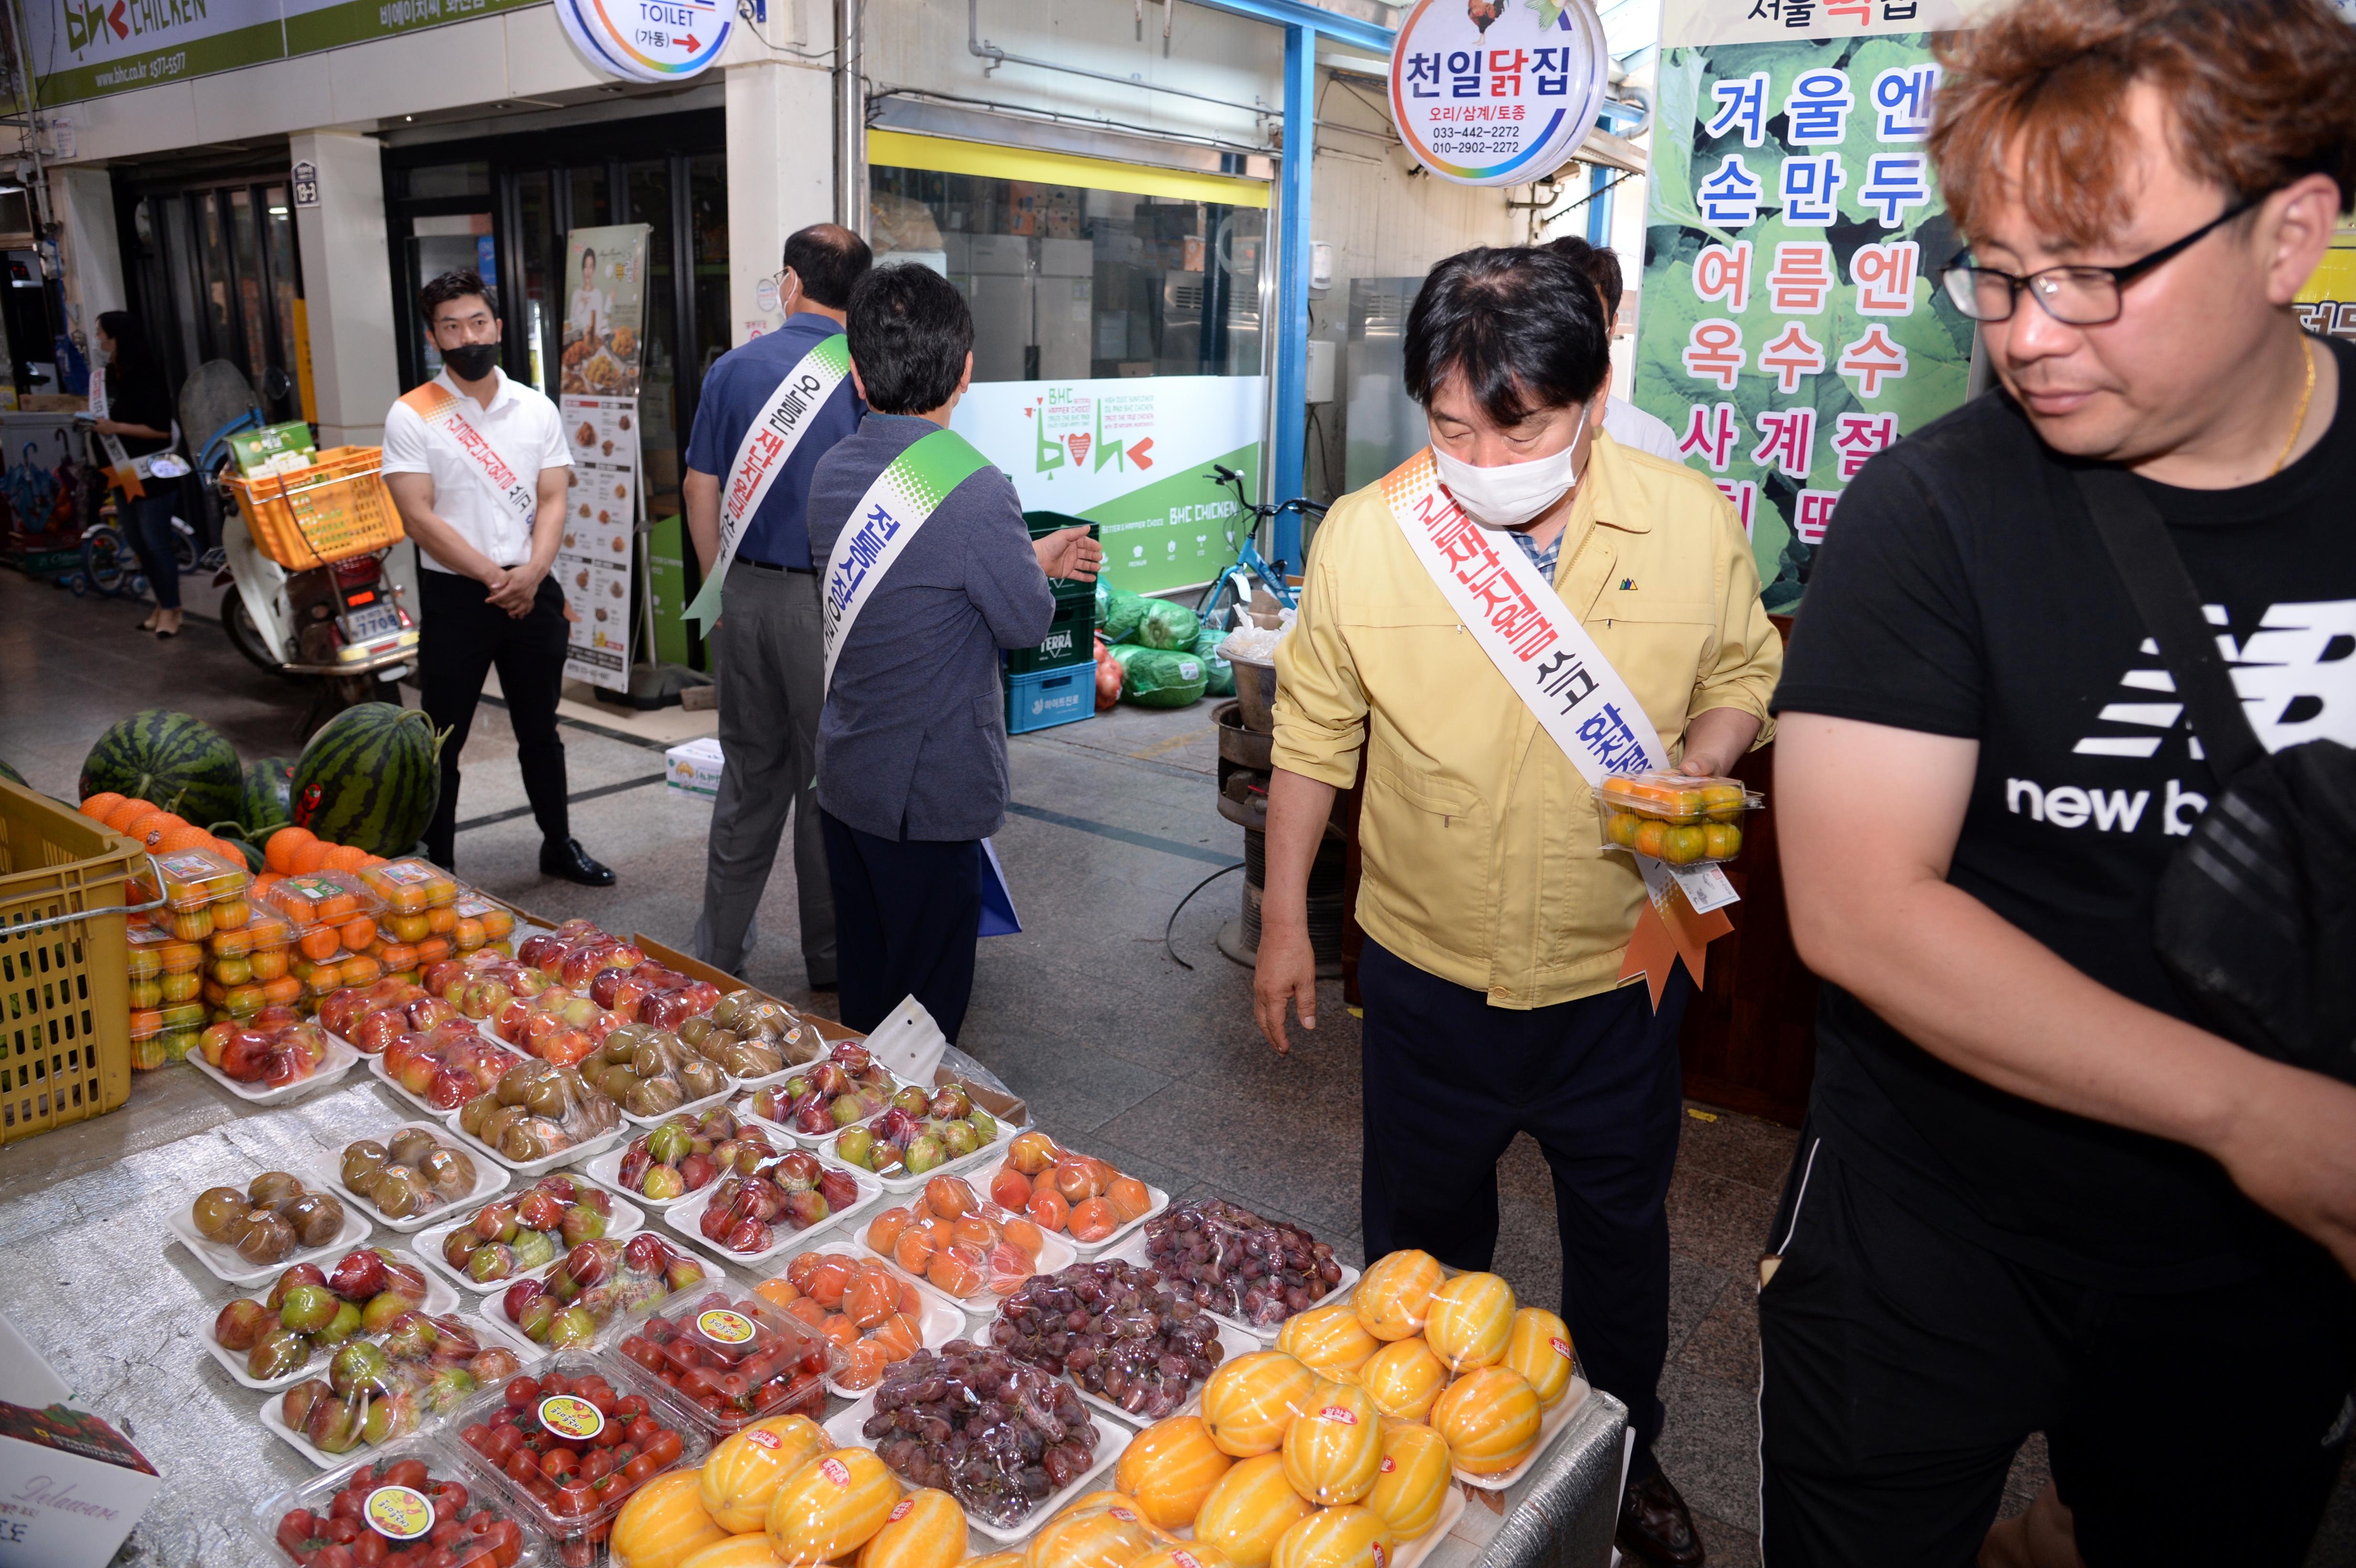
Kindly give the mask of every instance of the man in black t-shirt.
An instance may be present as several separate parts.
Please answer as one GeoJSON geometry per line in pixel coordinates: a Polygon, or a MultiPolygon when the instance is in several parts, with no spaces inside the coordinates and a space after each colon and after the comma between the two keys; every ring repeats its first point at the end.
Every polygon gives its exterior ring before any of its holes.
{"type": "Polygon", "coordinates": [[[2356,1421],[2356,1089],[2249,1053],[2199,1025],[2151,949],[2153,887],[2220,784],[2184,719],[2172,681],[2079,498],[2072,470],[2091,462],[2131,470],[2170,528],[2258,736],[2270,750],[2323,738],[2356,745],[2356,349],[2303,335],[2292,307],[2356,187],[2356,33],[2320,0],[2026,0],[1950,43],[1932,150],[1969,251],[1941,281],[1979,329],[2000,387],[1872,461],[1847,493],[1799,615],[1782,688],[1776,809],[1795,940],[1826,984],[1810,1115],[1762,1268],[1762,1549],[1768,1564],[2299,1563],[2356,1421]],[[2035,1431],[2048,1435],[2054,1484],[2025,1520],[1989,1530],[2013,1455],[2035,1431]]]}

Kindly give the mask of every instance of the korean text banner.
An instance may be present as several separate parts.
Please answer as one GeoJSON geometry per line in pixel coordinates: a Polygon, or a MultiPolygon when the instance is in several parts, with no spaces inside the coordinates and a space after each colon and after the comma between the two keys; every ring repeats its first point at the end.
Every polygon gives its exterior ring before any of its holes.
{"type": "Polygon", "coordinates": [[[2006,0],[1664,0],[1659,37],[1662,48],[1859,37],[1872,34],[1930,33],[1969,27],[2006,0]]]}
{"type": "Polygon", "coordinates": [[[1922,34],[1669,49],[1661,65],[1633,400],[1672,424],[1689,466],[1710,475],[1735,506],[1751,540],[1769,610],[1790,610],[1798,600],[1843,490],[1870,455],[1962,403],[1968,380],[1974,327],[1935,287],[1935,272],[1961,245],[1938,194],[1925,142],[1939,71],[1922,34]]]}
{"type": "Polygon", "coordinates": [[[27,39],[39,104],[46,109],[517,9],[546,0],[25,0],[27,39]]]}
{"type": "Polygon", "coordinates": [[[1247,494],[1257,494],[1266,383],[1258,377],[1166,376],[1147,378],[981,383],[971,386],[957,406],[950,424],[1012,480],[1023,508],[1058,512],[1098,524],[1105,556],[1103,581],[1144,593],[1206,581],[1235,560],[1246,519],[1232,495],[1209,474],[1214,462],[1244,474],[1247,494]]]}

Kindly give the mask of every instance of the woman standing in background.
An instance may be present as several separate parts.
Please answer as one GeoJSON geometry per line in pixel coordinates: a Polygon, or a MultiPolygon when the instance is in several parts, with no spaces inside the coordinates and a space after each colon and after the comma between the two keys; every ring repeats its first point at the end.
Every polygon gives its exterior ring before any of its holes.
{"type": "MultiPolygon", "coordinates": [[[[105,359],[105,413],[91,426],[97,434],[116,437],[125,456],[136,459],[166,449],[172,441],[173,400],[162,368],[155,363],[138,317],[127,312],[104,312],[98,317],[96,342],[105,359]]],[[[157,607],[140,627],[162,639],[178,635],[182,618],[171,520],[178,485],[159,478],[147,480],[145,495],[121,501],[123,530],[136,548],[157,607]]]]}

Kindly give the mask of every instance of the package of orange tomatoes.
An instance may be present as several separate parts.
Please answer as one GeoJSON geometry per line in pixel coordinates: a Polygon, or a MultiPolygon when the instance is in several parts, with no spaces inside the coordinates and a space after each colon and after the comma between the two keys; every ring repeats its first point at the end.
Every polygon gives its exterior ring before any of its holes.
{"type": "Polygon", "coordinates": [[[819,1332],[839,1352],[826,1377],[829,1391],[852,1400],[880,1381],[885,1369],[924,1348],[937,1349],[966,1332],[966,1317],[958,1303],[905,1275],[882,1260],[840,1243],[814,1245],[789,1255],[781,1275],[757,1283],[755,1294],[819,1332]]]}
{"type": "Polygon", "coordinates": [[[1730,777],[1688,775],[1662,770],[1608,777],[1594,788],[1610,844],[1677,866],[1731,861],[1742,850],[1744,817],[1764,805],[1764,796],[1730,777]]]}
{"type": "Polygon", "coordinates": [[[1169,1207],[1169,1194],[1121,1171],[1103,1159],[1064,1149],[1044,1133],[1030,1130],[1018,1135],[1009,1146],[1007,1157],[988,1182],[991,1200],[1009,1211],[1024,1214],[1044,1230],[1067,1239],[1080,1257],[1090,1257],[1118,1243],[1141,1223],[1169,1207]]]}
{"type": "Polygon", "coordinates": [[[992,1309],[1033,1273],[1060,1271],[1076,1261],[1076,1253],[1065,1237],[1047,1233],[1037,1222],[983,1200],[962,1176],[940,1176],[931,1179],[911,1204],[884,1209],[870,1221],[861,1236],[866,1250],[974,1311],[992,1309]]]}

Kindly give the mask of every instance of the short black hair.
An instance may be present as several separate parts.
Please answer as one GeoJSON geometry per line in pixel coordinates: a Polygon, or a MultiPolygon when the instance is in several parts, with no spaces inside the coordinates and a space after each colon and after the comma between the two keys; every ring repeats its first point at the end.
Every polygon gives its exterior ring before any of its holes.
{"type": "Polygon", "coordinates": [[[974,339],[973,319],[962,293],[948,279],[919,263],[899,263],[872,268],[851,293],[847,313],[848,347],[872,411],[887,414],[916,414],[938,408],[949,401],[962,379],[974,339]]]}
{"type": "Polygon", "coordinates": [[[1595,246],[1581,237],[1565,236],[1551,241],[1547,249],[1566,257],[1585,272],[1603,295],[1607,315],[1616,319],[1623,296],[1623,273],[1616,252],[1608,248],[1595,246]]]}
{"type": "Polygon", "coordinates": [[[1442,382],[1461,374],[1479,405],[1500,425],[1515,425],[1545,410],[1586,402],[1604,385],[1610,371],[1608,336],[1595,287],[1584,271],[1550,249],[1482,247],[1444,259],[1430,272],[1408,316],[1404,377],[1409,395],[1427,410],[1442,382]]]}
{"type": "Polygon", "coordinates": [[[418,295],[421,313],[430,328],[439,305],[471,295],[480,297],[496,321],[499,315],[498,304],[490,287],[477,272],[471,269],[445,272],[427,283],[418,295]]]}
{"type": "Polygon", "coordinates": [[[797,273],[805,294],[815,304],[838,310],[846,308],[856,286],[873,266],[873,253],[867,242],[851,230],[830,222],[804,227],[787,239],[781,263],[797,273]]]}

